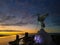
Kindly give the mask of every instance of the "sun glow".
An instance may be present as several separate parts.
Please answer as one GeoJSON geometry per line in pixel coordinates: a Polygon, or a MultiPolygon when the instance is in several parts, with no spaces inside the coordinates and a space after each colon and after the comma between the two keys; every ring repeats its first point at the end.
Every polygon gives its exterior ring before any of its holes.
{"type": "Polygon", "coordinates": [[[4,34],[8,35],[21,34],[26,33],[24,32],[32,33],[36,33],[38,31],[33,28],[31,28],[24,26],[26,27],[22,26],[0,26],[0,34],[2,34],[6,35],[4,34]],[[10,32],[8,31],[11,30],[10,32]],[[12,32],[12,30],[13,30],[13,31],[12,32]]]}

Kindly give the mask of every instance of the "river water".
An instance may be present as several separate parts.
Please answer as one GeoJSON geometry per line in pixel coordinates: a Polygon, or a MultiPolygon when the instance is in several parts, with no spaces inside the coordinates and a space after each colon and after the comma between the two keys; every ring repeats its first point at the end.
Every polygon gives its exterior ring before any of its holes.
{"type": "MultiPolygon", "coordinates": [[[[9,45],[8,42],[13,41],[16,39],[16,35],[10,35],[12,36],[8,36],[0,37],[0,45],[9,45]]],[[[20,38],[24,36],[23,35],[19,35],[20,38]]],[[[22,42],[21,41],[21,43],[22,43],[22,42]]]]}

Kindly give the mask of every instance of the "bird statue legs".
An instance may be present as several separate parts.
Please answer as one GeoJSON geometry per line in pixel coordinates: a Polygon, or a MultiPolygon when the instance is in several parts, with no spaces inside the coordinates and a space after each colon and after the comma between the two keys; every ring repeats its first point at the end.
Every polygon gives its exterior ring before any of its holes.
{"type": "Polygon", "coordinates": [[[44,22],[41,22],[41,29],[44,29],[45,27],[45,26],[44,22]]]}

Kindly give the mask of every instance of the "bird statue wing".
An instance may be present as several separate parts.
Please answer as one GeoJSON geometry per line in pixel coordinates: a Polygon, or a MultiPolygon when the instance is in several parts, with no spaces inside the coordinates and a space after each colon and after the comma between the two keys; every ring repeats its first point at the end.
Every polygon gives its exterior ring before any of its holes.
{"type": "Polygon", "coordinates": [[[40,16],[38,16],[38,21],[44,21],[45,19],[48,15],[48,13],[45,14],[40,16]]]}

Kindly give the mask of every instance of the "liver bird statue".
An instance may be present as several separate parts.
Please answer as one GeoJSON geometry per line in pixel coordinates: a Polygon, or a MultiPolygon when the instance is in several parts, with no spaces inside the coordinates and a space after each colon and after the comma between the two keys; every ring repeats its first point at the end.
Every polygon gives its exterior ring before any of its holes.
{"type": "Polygon", "coordinates": [[[48,13],[42,15],[38,14],[37,13],[38,18],[38,22],[42,23],[41,24],[41,26],[42,30],[45,26],[45,25],[44,21],[48,15],[48,13]]]}

